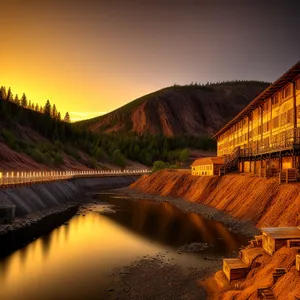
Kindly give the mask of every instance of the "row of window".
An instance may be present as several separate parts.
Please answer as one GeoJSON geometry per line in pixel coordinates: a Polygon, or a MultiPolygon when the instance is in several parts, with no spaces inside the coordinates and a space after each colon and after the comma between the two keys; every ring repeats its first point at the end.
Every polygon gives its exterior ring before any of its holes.
{"type": "Polygon", "coordinates": [[[202,170],[212,170],[212,165],[203,165],[199,166],[199,169],[202,170]]]}
{"type": "MultiPolygon", "coordinates": [[[[292,94],[292,85],[289,85],[284,88],[278,93],[271,98],[271,101],[267,100],[264,104],[262,108],[264,112],[268,112],[271,108],[271,103],[273,107],[275,107],[281,104],[287,100],[292,94]]],[[[233,126],[219,138],[222,140],[228,136],[229,135],[243,128],[243,127],[247,122],[246,118],[241,121],[237,123],[233,126]]],[[[249,117],[249,121],[255,120],[260,118],[261,114],[261,109],[259,106],[257,109],[253,111],[254,112],[247,117],[249,117]]],[[[300,90],[300,78],[298,79],[297,79],[295,83],[296,87],[296,90],[300,90]]],[[[290,121],[286,121],[287,124],[290,121]]]]}
{"type": "Polygon", "coordinates": [[[207,172],[196,172],[195,175],[208,175],[207,172]]]}
{"type": "MultiPolygon", "coordinates": [[[[265,133],[280,126],[284,126],[284,125],[293,123],[293,109],[291,109],[278,116],[277,116],[271,120],[270,120],[255,128],[249,132],[249,138],[251,138],[262,133],[265,133]]],[[[246,132],[233,140],[236,140],[237,144],[242,143],[248,139],[248,135],[246,132]]],[[[298,105],[297,108],[297,118],[300,119],[300,105],[298,105]]]]}
{"type": "MultiPolygon", "coordinates": [[[[263,146],[266,147],[271,144],[284,144],[285,141],[288,141],[293,139],[293,131],[291,130],[287,130],[289,131],[284,131],[277,134],[272,134],[271,136],[267,137],[266,137],[262,140],[252,141],[251,139],[249,142],[249,148],[255,149],[263,146]]],[[[229,143],[225,143],[221,145],[218,145],[218,150],[221,151],[228,148],[229,147],[233,148],[237,145],[240,144],[237,139],[230,141],[229,143]]]]}

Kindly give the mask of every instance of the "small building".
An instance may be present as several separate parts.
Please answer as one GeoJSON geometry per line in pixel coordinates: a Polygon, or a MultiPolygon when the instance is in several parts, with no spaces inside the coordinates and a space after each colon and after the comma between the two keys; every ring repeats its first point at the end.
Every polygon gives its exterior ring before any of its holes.
{"type": "Polygon", "coordinates": [[[248,272],[249,272],[249,267],[244,263],[242,259],[238,258],[230,258],[226,259],[223,259],[223,271],[225,275],[229,281],[234,280],[241,279],[246,277],[248,272]]]}
{"type": "Polygon", "coordinates": [[[300,228],[296,227],[276,227],[274,228],[262,228],[262,244],[263,248],[268,254],[273,255],[274,252],[278,250],[283,246],[287,246],[290,240],[299,240],[300,242],[300,228]]]}
{"type": "Polygon", "coordinates": [[[206,157],[204,158],[196,159],[191,166],[192,171],[192,175],[201,176],[206,176],[219,175],[219,171],[222,166],[223,166],[225,162],[225,158],[223,157],[206,157]]]}

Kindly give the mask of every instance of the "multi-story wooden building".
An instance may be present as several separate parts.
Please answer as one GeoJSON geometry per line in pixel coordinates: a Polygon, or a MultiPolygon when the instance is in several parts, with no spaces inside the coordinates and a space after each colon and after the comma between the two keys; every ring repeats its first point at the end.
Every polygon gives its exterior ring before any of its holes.
{"type": "Polygon", "coordinates": [[[265,168],[277,170],[293,168],[299,168],[300,162],[300,61],[259,95],[250,103],[235,117],[223,127],[220,131],[215,134],[217,141],[217,156],[225,156],[225,168],[238,167],[240,171],[247,172],[258,173],[265,168]]]}

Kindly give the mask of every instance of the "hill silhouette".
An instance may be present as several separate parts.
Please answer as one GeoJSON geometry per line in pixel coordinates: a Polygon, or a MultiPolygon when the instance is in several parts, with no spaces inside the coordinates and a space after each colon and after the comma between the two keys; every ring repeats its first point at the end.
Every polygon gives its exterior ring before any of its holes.
{"type": "Polygon", "coordinates": [[[126,133],[130,132],[137,135],[152,134],[161,134],[168,137],[184,135],[193,136],[209,136],[213,134],[241,110],[257,95],[270,85],[270,83],[258,81],[231,81],[204,85],[194,84],[182,86],[176,85],[162,89],[137,99],[114,111],[102,116],[79,122],[78,123],[94,132],[109,133],[115,132],[122,133],[126,133]]]}

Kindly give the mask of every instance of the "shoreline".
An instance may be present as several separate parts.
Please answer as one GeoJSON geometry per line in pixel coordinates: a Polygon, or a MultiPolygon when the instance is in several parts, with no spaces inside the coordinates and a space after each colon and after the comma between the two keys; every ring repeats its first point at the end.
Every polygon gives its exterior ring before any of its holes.
{"type": "Polygon", "coordinates": [[[149,200],[157,202],[166,202],[171,204],[175,206],[185,213],[196,213],[201,215],[207,219],[216,221],[224,224],[228,229],[234,233],[245,235],[247,237],[251,238],[256,235],[260,232],[258,228],[251,222],[238,219],[231,216],[225,212],[209,206],[199,203],[191,202],[180,197],[162,196],[155,194],[150,194],[139,191],[133,188],[127,187],[111,190],[113,192],[117,194],[122,193],[127,196],[129,196],[137,200],[139,199],[144,200],[149,200]]]}

